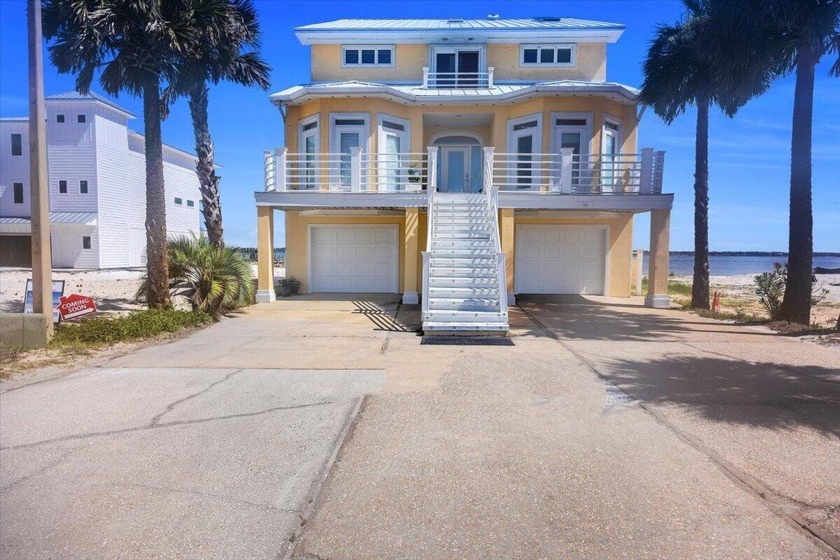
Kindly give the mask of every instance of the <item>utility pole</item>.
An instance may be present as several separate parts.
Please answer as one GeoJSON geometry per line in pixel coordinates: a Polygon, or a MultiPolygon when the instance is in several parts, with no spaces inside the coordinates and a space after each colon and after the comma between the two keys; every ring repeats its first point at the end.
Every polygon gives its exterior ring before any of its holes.
{"type": "Polygon", "coordinates": [[[32,270],[33,274],[33,312],[47,315],[47,340],[53,335],[52,279],[49,210],[49,192],[47,174],[46,123],[43,76],[42,35],[41,4],[40,0],[28,0],[29,104],[30,191],[31,207],[32,270]]]}

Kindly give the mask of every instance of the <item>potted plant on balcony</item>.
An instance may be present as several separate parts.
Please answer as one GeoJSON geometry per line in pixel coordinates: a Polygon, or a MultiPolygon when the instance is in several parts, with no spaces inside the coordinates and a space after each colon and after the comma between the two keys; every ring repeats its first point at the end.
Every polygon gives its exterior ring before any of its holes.
{"type": "Polygon", "coordinates": [[[420,170],[417,162],[414,162],[409,165],[409,167],[407,171],[408,175],[408,179],[410,183],[420,183],[421,179],[421,175],[420,170]]]}

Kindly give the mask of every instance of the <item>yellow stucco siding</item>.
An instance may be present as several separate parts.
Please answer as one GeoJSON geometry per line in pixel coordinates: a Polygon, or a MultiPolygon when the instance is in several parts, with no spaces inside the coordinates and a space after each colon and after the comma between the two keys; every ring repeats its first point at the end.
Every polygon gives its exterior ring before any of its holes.
{"type": "Polygon", "coordinates": [[[601,81],[606,79],[606,43],[577,43],[576,48],[575,66],[565,67],[520,66],[520,44],[488,44],[486,54],[488,67],[494,67],[494,78],[498,80],[592,80],[601,81]]]}
{"type": "MultiPolygon", "coordinates": [[[[527,212],[514,213],[514,238],[517,225],[607,225],[609,229],[609,236],[607,250],[608,277],[607,282],[608,296],[619,297],[630,297],[632,243],[633,231],[633,216],[629,214],[620,214],[610,218],[586,217],[586,213],[581,213],[581,217],[570,218],[565,216],[552,217],[550,212],[540,212],[538,216],[527,212]]],[[[515,268],[515,238],[508,241],[508,246],[504,248],[507,254],[509,275],[509,290],[512,290],[512,275],[515,268]]]]}
{"type": "Polygon", "coordinates": [[[420,82],[422,78],[422,68],[428,65],[428,46],[423,44],[396,44],[394,59],[394,66],[362,66],[342,67],[342,46],[334,44],[318,44],[311,46],[311,75],[313,81],[336,81],[349,80],[372,81],[401,81],[420,82]]]}
{"type": "MultiPolygon", "coordinates": [[[[334,44],[319,44],[311,46],[311,75],[313,81],[336,81],[349,80],[372,81],[397,81],[420,82],[422,78],[422,68],[429,66],[429,46],[424,44],[395,44],[394,66],[364,66],[342,67],[342,45],[334,44]]],[[[486,58],[488,67],[494,67],[495,78],[501,80],[606,80],[606,43],[578,43],[576,47],[575,66],[566,67],[520,66],[520,43],[509,44],[486,44],[486,58]]]]}

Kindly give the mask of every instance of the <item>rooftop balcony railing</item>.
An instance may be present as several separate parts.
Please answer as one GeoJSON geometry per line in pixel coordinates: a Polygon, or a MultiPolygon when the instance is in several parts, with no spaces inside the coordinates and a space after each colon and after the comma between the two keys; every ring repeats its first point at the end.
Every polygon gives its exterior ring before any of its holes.
{"type": "Polygon", "coordinates": [[[493,87],[494,79],[494,68],[489,66],[486,72],[431,72],[428,67],[424,67],[422,86],[425,89],[484,89],[493,87]]]}
{"type": "MultiPolygon", "coordinates": [[[[560,154],[542,153],[495,153],[494,148],[484,148],[484,184],[492,183],[496,191],[568,195],[602,194],[607,195],[638,194],[662,194],[664,152],[647,148],[636,154],[574,154],[570,148],[563,148],[560,154]]],[[[415,192],[427,190],[429,183],[439,188],[438,149],[431,146],[427,152],[395,153],[365,153],[359,148],[352,148],[350,153],[292,153],[283,148],[265,152],[265,191],[313,191],[362,193],[415,192]]]]}

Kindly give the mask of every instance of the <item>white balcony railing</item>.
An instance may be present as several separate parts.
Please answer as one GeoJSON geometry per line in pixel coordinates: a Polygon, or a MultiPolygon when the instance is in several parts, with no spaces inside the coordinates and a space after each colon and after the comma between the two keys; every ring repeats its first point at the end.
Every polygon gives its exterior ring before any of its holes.
{"type": "Polygon", "coordinates": [[[425,89],[481,89],[492,88],[494,83],[494,68],[489,66],[486,72],[431,72],[428,67],[424,67],[422,86],[425,89]]]}
{"type": "Polygon", "coordinates": [[[644,148],[640,154],[573,154],[571,148],[563,148],[560,154],[540,153],[527,154],[521,153],[495,153],[493,163],[493,184],[504,191],[541,192],[568,194],[661,194],[664,152],[644,148]]]}
{"type": "MultiPolygon", "coordinates": [[[[638,154],[573,154],[570,148],[563,148],[560,154],[540,153],[496,153],[490,148],[484,148],[484,186],[492,185],[498,190],[513,192],[559,194],[661,194],[665,152],[645,148],[638,154]]],[[[428,189],[429,184],[439,188],[437,147],[430,147],[427,152],[365,154],[360,148],[352,148],[350,153],[291,153],[282,148],[264,153],[265,187],[267,191],[415,192],[428,189]]]]}

